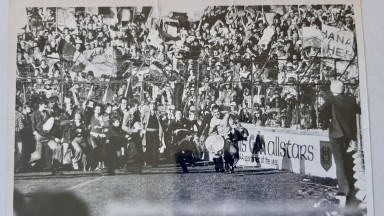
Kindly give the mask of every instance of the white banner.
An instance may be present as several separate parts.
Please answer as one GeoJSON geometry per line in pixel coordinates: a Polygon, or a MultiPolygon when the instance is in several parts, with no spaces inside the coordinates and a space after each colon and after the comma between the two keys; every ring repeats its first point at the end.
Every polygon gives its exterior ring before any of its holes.
{"type": "Polygon", "coordinates": [[[324,38],[322,50],[322,55],[325,57],[340,58],[344,60],[350,60],[353,58],[354,54],[353,46],[354,40],[354,36],[353,32],[349,31],[344,31],[340,29],[335,27],[329,26],[323,24],[322,27],[323,36],[324,38]]]}
{"type": "Polygon", "coordinates": [[[314,47],[319,48],[323,47],[321,45],[324,39],[322,31],[316,28],[312,27],[303,27],[302,33],[303,37],[303,47],[314,47]]]}
{"type": "Polygon", "coordinates": [[[289,129],[275,129],[258,127],[250,124],[242,124],[249,132],[250,135],[247,141],[243,141],[239,142],[240,159],[237,165],[250,166],[256,166],[256,162],[252,162],[252,154],[253,144],[256,140],[257,132],[260,131],[260,135],[264,137],[265,147],[259,154],[260,162],[262,168],[270,168],[282,170],[287,170],[296,173],[325,177],[336,178],[336,170],[334,161],[328,144],[329,140],[327,132],[323,131],[301,131],[289,129]]]}

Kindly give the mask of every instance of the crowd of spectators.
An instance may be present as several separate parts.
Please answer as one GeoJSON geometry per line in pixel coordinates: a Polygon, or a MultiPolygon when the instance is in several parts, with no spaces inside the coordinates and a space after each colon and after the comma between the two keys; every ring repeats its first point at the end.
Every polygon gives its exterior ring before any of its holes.
{"type": "MultiPolygon", "coordinates": [[[[329,81],[340,77],[343,70],[336,74],[333,62],[329,64],[319,58],[319,49],[303,46],[302,27],[311,27],[321,29],[323,24],[354,32],[354,13],[352,5],[293,5],[276,8],[268,6],[225,6],[207,7],[200,19],[193,22],[188,21],[184,14],[177,14],[173,17],[161,18],[153,18],[143,13],[133,14],[131,21],[123,22],[117,19],[112,22],[101,14],[93,14],[81,8],[75,8],[75,27],[59,26],[56,17],[56,8],[27,8],[28,23],[18,36],[17,53],[18,79],[17,83],[19,100],[24,103],[29,101],[33,103],[42,98],[59,102],[75,94],[81,102],[90,99],[103,103],[109,102],[118,106],[118,100],[125,96],[135,98],[144,103],[155,99],[160,107],[173,106],[187,114],[191,107],[196,107],[201,115],[214,103],[237,114],[240,121],[264,126],[308,129],[321,127],[322,123],[317,111],[323,100],[321,92],[329,90],[329,81]],[[116,70],[90,71],[85,70],[88,63],[97,57],[111,51],[114,56],[116,70]]],[[[345,90],[351,94],[355,94],[359,76],[346,74],[345,78],[351,85],[345,90]]]]}

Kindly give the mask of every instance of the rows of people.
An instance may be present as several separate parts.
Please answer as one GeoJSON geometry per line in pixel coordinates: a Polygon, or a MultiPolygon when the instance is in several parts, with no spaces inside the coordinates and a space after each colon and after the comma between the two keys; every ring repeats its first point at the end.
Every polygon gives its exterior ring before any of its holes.
{"type": "MultiPolygon", "coordinates": [[[[174,94],[158,101],[163,105],[172,104],[185,113],[189,104],[196,100],[201,104],[214,102],[229,107],[235,104],[236,110],[243,110],[245,116],[240,120],[268,126],[304,128],[318,128],[321,120],[315,113],[322,101],[317,86],[321,87],[334,78],[333,68],[316,60],[316,50],[310,47],[303,47],[302,28],[310,26],[321,29],[323,24],[337,27],[344,30],[354,31],[353,7],[345,5],[302,6],[286,6],[282,14],[277,13],[270,18],[268,16],[272,11],[266,7],[208,7],[198,22],[180,22],[175,27],[161,19],[150,18],[146,19],[136,19],[125,26],[108,23],[103,15],[80,12],[76,15],[77,28],[57,26],[55,18],[55,8],[47,9],[46,15],[41,7],[29,10],[29,21],[25,31],[19,35],[17,54],[20,77],[30,78],[25,81],[30,87],[23,90],[20,84],[19,91],[29,95],[43,93],[49,98],[60,95],[59,80],[73,86],[78,82],[86,82],[124,80],[129,77],[133,77],[123,65],[118,65],[121,70],[112,75],[109,71],[103,71],[96,77],[95,72],[85,71],[85,64],[112,47],[118,50],[119,58],[132,62],[135,68],[132,73],[140,74],[144,70],[150,70],[147,82],[151,83],[146,90],[150,92],[146,98],[155,98],[164,91],[149,91],[153,89],[165,89],[174,94]],[[72,60],[74,65],[67,66],[55,58],[65,58],[66,42],[77,48],[72,60]],[[176,27],[178,36],[166,39],[155,37],[162,33],[160,22],[168,24],[168,29],[176,27]],[[272,32],[270,40],[263,40],[269,32],[272,32]],[[151,80],[151,75],[158,77],[156,81],[151,80]],[[251,112],[264,117],[250,116],[251,112]],[[295,113],[298,109],[302,113],[295,113]]],[[[348,74],[345,78],[351,83],[355,83],[358,78],[356,74],[348,74]]],[[[114,92],[116,102],[124,91],[117,88],[114,92]]],[[[79,92],[89,92],[89,85],[80,85],[79,92]]],[[[348,93],[354,94],[357,89],[351,88],[348,93]]],[[[202,110],[201,106],[196,106],[197,110],[202,110]]],[[[105,95],[102,90],[99,95],[105,95]]]]}
{"type": "MultiPolygon", "coordinates": [[[[160,154],[170,163],[179,162],[184,172],[188,172],[187,164],[195,166],[195,161],[215,157],[216,171],[224,171],[222,157],[224,155],[227,170],[233,171],[235,162],[239,159],[238,148],[238,141],[247,140],[248,132],[237,121],[236,113],[226,110],[222,110],[218,104],[212,104],[210,109],[200,115],[196,113],[195,107],[190,107],[188,115],[184,117],[183,113],[172,105],[166,108],[166,112],[159,111],[157,101],[141,104],[135,99],[129,101],[125,98],[121,98],[118,107],[108,103],[103,104],[88,100],[81,104],[74,98],[66,98],[64,106],[60,107],[55,100],[41,100],[36,102],[33,110],[30,104],[23,104],[17,103],[16,109],[15,146],[15,172],[42,170],[52,171],[53,174],[61,173],[60,170],[82,170],[87,171],[104,169],[106,167],[109,174],[113,175],[117,168],[126,168],[128,172],[140,173],[144,165],[155,167],[159,164],[160,154]],[[215,133],[222,141],[218,144],[220,149],[207,151],[205,139],[215,133]]],[[[208,145],[214,145],[210,141],[208,145]]]]}

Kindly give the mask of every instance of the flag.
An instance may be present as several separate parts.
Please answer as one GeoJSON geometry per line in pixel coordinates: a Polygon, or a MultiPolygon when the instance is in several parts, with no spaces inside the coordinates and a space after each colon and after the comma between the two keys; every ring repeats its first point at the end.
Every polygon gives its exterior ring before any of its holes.
{"type": "Polygon", "coordinates": [[[114,94],[113,89],[112,91],[108,85],[105,91],[104,97],[103,98],[103,102],[104,104],[108,103],[112,103],[113,102],[113,98],[114,94]]]}
{"type": "Polygon", "coordinates": [[[119,13],[118,16],[120,21],[131,21],[132,17],[132,8],[126,7],[122,7],[124,8],[121,8],[119,13]]]}
{"type": "Polygon", "coordinates": [[[263,45],[267,46],[270,42],[272,38],[273,34],[274,36],[275,30],[274,31],[273,27],[269,26],[268,27],[264,29],[262,38],[260,40],[258,44],[259,45],[263,45]]]}
{"type": "Polygon", "coordinates": [[[66,60],[68,61],[72,61],[73,59],[73,57],[76,51],[76,48],[64,40],[61,41],[62,45],[62,51],[61,55],[62,54],[61,58],[66,60]]]}
{"type": "Polygon", "coordinates": [[[171,41],[180,40],[180,37],[177,36],[175,37],[165,31],[159,27],[158,26],[159,37],[165,42],[171,41]]]}
{"type": "Polygon", "coordinates": [[[115,7],[99,7],[99,14],[103,14],[104,15],[104,19],[103,19],[105,24],[110,25],[116,25],[118,22],[117,12],[117,8],[115,7]]]}
{"type": "Polygon", "coordinates": [[[76,19],[74,14],[76,12],[74,7],[68,7],[66,8],[57,8],[56,17],[57,15],[57,25],[58,27],[63,29],[65,27],[72,28],[72,29],[76,27],[76,19]]]}
{"type": "Polygon", "coordinates": [[[159,32],[157,27],[157,29],[151,28],[150,29],[147,37],[147,41],[148,45],[155,46],[153,47],[158,47],[163,41],[159,36],[159,32]]]}
{"type": "Polygon", "coordinates": [[[125,96],[128,100],[129,101],[133,99],[135,97],[133,97],[132,82],[132,78],[130,78],[132,77],[128,78],[127,83],[127,88],[125,94],[125,96]]]}
{"type": "Polygon", "coordinates": [[[272,25],[275,17],[276,15],[276,13],[265,13],[266,22],[270,25],[272,25]]]}

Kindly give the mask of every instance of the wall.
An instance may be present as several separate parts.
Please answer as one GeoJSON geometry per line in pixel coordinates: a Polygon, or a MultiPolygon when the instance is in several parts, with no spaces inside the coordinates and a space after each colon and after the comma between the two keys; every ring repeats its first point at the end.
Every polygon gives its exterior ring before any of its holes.
{"type": "Polygon", "coordinates": [[[315,176],[336,178],[336,171],[335,164],[330,151],[327,131],[321,131],[317,130],[313,131],[307,131],[287,129],[278,129],[258,127],[251,124],[242,124],[250,133],[248,140],[239,142],[240,159],[237,165],[250,166],[254,166],[257,164],[251,161],[252,156],[251,151],[258,132],[264,137],[265,143],[265,148],[259,152],[259,156],[262,168],[273,168],[283,170],[288,170],[297,173],[306,174],[315,176]]]}

